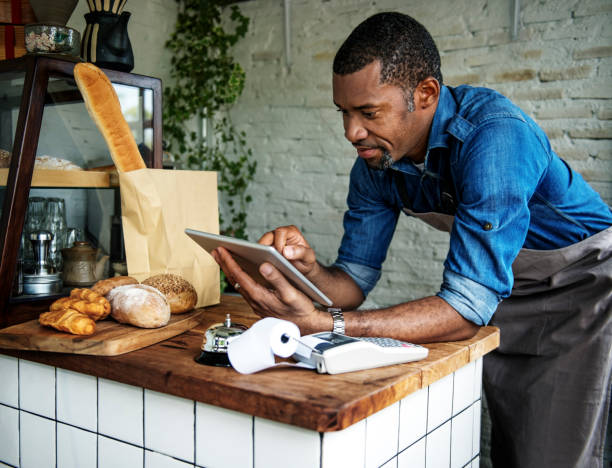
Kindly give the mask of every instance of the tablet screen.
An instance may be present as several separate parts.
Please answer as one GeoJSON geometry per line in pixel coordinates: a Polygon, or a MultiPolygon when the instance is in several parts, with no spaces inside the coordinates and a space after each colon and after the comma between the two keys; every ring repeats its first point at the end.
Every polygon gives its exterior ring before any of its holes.
{"type": "Polygon", "coordinates": [[[254,280],[266,287],[272,286],[259,274],[259,266],[265,262],[271,263],[297,288],[313,300],[323,305],[332,306],[332,301],[324,294],[273,247],[227,236],[189,229],[185,229],[185,233],[209,253],[219,246],[226,248],[243,270],[249,274],[254,280]]]}

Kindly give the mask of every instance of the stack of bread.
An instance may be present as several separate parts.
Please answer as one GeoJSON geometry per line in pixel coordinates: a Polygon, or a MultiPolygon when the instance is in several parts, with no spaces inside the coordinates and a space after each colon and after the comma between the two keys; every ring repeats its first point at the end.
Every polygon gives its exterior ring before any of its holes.
{"type": "Polygon", "coordinates": [[[89,289],[74,289],[69,297],[59,299],[52,304],[49,311],[40,315],[39,322],[43,325],[50,326],[62,331],[82,335],[92,335],[95,331],[95,321],[102,320],[109,315],[117,321],[143,328],[157,328],[167,325],[172,314],[178,314],[193,310],[197,301],[197,293],[191,284],[182,277],[172,274],[161,274],[145,279],[141,285],[134,277],[120,276],[99,281],[89,289]]]}
{"type": "MultiPolygon", "coordinates": [[[[72,333],[86,335],[94,333],[96,320],[100,320],[109,315],[119,322],[145,328],[154,328],[164,326],[169,322],[171,315],[185,312],[194,308],[197,301],[196,291],[188,281],[175,274],[162,274],[147,279],[141,284],[134,278],[127,276],[114,277],[100,281],[90,289],[76,289],[71,292],[70,298],[63,298],[52,304],[50,312],[42,313],[38,320],[41,324],[72,333]]],[[[99,68],[90,63],[77,63],[74,68],[75,81],[83,97],[87,110],[105,139],[118,173],[141,169],[146,167],[128,125],[123,116],[119,100],[109,79],[99,68]]]]}

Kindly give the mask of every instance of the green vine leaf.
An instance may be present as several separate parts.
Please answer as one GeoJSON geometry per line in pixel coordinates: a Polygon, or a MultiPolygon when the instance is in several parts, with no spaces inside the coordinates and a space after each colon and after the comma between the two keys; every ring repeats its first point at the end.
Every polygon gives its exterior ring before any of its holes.
{"type": "Polygon", "coordinates": [[[246,78],[245,70],[236,62],[231,54],[231,48],[247,34],[249,21],[235,4],[229,5],[228,0],[177,0],[179,8],[175,30],[164,45],[173,53],[170,74],[173,84],[165,88],[163,112],[165,150],[180,156],[187,168],[217,171],[220,206],[229,212],[229,222],[220,209],[221,232],[238,237],[247,238],[246,231],[247,204],[252,201],[252,197],[246,194],[249,183],[253,180],[257,166],[247,145],[245,132],[236,130],[229,118],[227,111],[243,92],[246,78]],[[194,131],[188,129],[188,123],[197,117],[204,117],[212,122],[213,132],[212,144],[194,131]],[[225,26],[227,22],[222,21],[223,8],[230,8],[229,18],[233,29],[225,26]]]}

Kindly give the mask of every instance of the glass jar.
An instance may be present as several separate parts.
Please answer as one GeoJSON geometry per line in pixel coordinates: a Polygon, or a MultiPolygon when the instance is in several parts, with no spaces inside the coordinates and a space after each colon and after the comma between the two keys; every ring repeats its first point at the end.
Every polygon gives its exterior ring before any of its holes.
{"type": "Polygon", "coordinates": [[[50,54],[54,53],[78,56],[80,52],[80,33],[76,30],[65,26],[41,24],[27,24],[25,27],[25,45],[28,53],[39,53],[50,54]]]}

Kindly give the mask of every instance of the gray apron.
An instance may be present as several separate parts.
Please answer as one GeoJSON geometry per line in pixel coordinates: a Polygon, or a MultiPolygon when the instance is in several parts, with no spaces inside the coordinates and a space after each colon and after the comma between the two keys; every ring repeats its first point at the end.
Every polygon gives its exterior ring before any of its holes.
{"type": "MultiPolygon", "coordinates": [[[[612,357],[612,227],[580,242],[564,248],[549,251],[522,249],[513,264],[514,284],[511,295],[500,304],[489,324],[500,327],[501,339],[500,347],[484,357],[483,382],[492,424],[491,456],[494,466],[518,468],[601,467],[610,402],[612,357]]],[[[420,214],[404,209],[408,213],[441,230],[450,231],[453,216],[448,215],[420,214]]]]}

